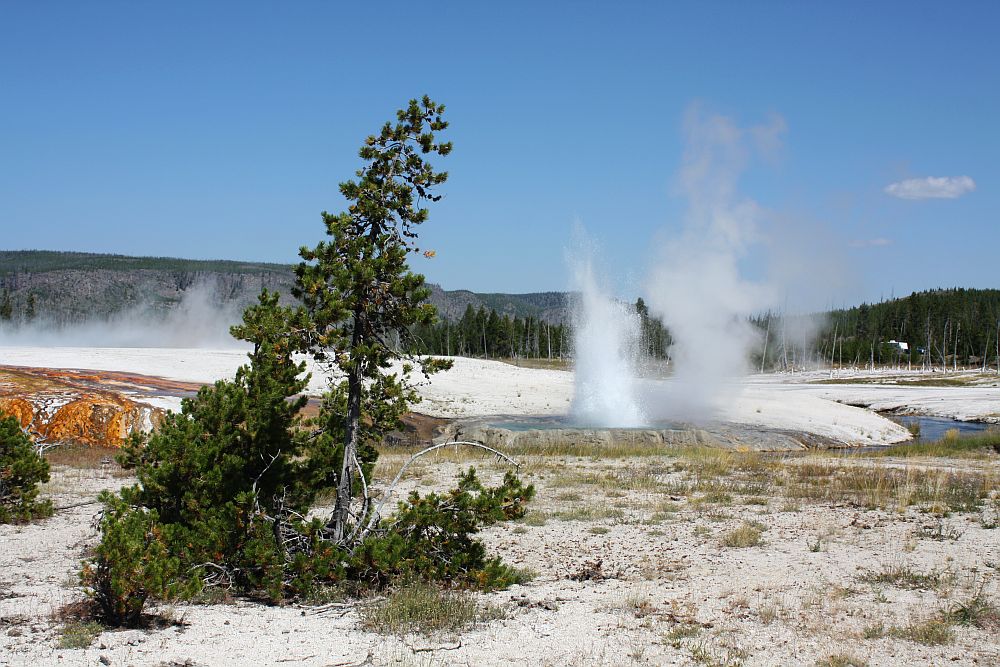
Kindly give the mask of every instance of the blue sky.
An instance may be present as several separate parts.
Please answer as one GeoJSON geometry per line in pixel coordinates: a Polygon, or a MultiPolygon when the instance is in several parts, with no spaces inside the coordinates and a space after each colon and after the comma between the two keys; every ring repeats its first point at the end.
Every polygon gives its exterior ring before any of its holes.
{"type": "MultiPolygon", "coordinates": [[[[835,305],[939,286],[997,287],[996,255],[1000,242],[1000,48],[995,33],[1000,17],[997,3],[850,2],[530,3],[267,3],[1,2],[0,18],[0,247],[294,262],[298,247],[321,240],[320,211],[343,207],[336,186],[358,168],[357,146],[409,98],[427,93],[447,106],[455,152],[440,164],[452,174],[423,231],[423,246],[437,250],[436,258],[414,260],[414,268],[450,289],[520,292],[567,288],[564,252],[574,223],[580,221],[603,248],[602,259],[621,293],[638,293],[660,242],[681,233],[688,204],[675,187],[685,148],[683,120],[693,104],[746,129],[779,117],[785,125],[780,147],[765,159],[750,159],[738,183],[739,197],[752,199],[782,224],[762,226],[763,237],[795,238],[782,251],[799,257],[835,258],[835,275],[803,276],[818,300],[835,305]],[[889,185],[915,179],[967,177],[973,181],[913,182],[895,192],[954,196],[904,199],[885,192],[889,185]]],[[[739,261],[749,277],[769,273],[766,244],[749,248],[739,261]]]]}

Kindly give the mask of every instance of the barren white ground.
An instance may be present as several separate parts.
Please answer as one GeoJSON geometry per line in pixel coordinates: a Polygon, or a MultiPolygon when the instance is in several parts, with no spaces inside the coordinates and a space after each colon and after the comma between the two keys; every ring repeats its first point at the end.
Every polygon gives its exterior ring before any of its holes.
{"type": "MultiPolygon", "coordinates": [[[[727,388],[731,397],[716,417],[726,421],[778,429],[798,430],[832,438],[853,445],[889,444],[909,438],[905,430],[874,412],[851,406],[866,406],[876,410],[892,410],[962,419],[1000,422],[1000,389],[995,384],[957,387],[906,386],[893,378],[921,376],[903,371],[880,378],[885,384],[813,384],[830,377],[826,372],[751,376],[727,388]]],[[[565,415],[573,398],[572,374],[564,371],[522,368],[496,361],[456,358],[453,370],[436,375],[419,390],[425,401],[417,408],[426,415],[446,417],[469,417],[491,415],[565,415]]],[[[0,364],[132,372],[191,382],[208,382],[231,377],[246,358],[240,350],[108,348],[0,347],[0,364]]],[[[324,388],[324,372],[313,366],[309,392],[319,394],[324,388]]],[[[869,379],[871,374],[838,372],[836,380],[869,379]]],[[[167,399],[160,405],[177,408],[179,401],[167,399]]]]}
{"type": "MultiPolygon", "coordinates": [[[[668,458],[596,459],[557,456],[526,459],[522,474],[539,488],[528,521],[491,528],[484,536],[490,547],[510,564],[535,570],[535,580],[509,590],[477,596],[481,603],[502,607],[505,617],[457,633],[433,636],[380,634],[364,629],[360,602],[322,611],[297,606],[273,607],[246,601],[225,605],[177,605],[152,608],[170,622],[138,631],[103,630],[88,648],[61,648],[65,622],[58,609],[82,597],[75,580],[81,559],[96,540],[93,505],[59,511],[53,518],[26,526],[0,526],[0,664],[23,665],[229,665],[671,665],[995,665],[1000,659],[995,629],[955,626],[949,642],[933,646],[894,636],[888,628],[918,626],[980,591],[997,605],[1000,543],[995,500],[990,518],[972,512],[940,519],[916,510],[866,510],[840,502],[782,499],[776,485],[766,498],[705,501],[675,487],[692,478],[668,458]],[[908,587],[866,583],[865,576],[894,568],[941,577],[942,585],[908,587]],[[725,547],[723,537],[747,520],[765,527],[762,544],[743,548],[725,547]],[[598,562],[604,578],[575,580],[598,562]],[[836,656],[856,661],[819,663],[836,656]]],[[[97,491],[131,481],[111,475],[111,469],[83,470],[59,468],[45,491],[60,507],[93,498],[97,491]]],[[[418,467],[405,485],[422,491],[447,486],[469,461],[443,458],[418,467]]],[[[998,458],[982,462],[942,461],[931,463],[949,471],[996,476],[998,458]]],[[[480,459],[475,463],[488,480],[500,472],[480,459]]]]}

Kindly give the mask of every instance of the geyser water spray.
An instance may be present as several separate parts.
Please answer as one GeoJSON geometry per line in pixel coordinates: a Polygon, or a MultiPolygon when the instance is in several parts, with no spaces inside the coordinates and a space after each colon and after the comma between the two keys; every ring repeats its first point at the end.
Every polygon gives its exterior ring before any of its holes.
{"type": "Polygon", "coordinates": [[[641,326],[639,317],[629,306],[614,300],[598,282],[590,253],[579,253],[583,256],[569,257],[575,295],[573,305],[575,374],[574,379],[574,395],[570,412],[571,420],[580,425],[599,427],[641,427],[647,423],[637,396],[636,369],[641,340],[641,326]]]}

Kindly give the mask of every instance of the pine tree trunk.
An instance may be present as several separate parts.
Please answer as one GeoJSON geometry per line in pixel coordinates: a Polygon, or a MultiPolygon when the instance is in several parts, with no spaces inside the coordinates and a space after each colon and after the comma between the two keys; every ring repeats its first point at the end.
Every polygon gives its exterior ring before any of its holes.
{"type": "MultiPolygon", "coordinates": [[[[348,376],[347,418],[346,422],[342,468],[338,483],[336,503],[332,519],[335,542],[341,542],[344,538],[349,517],[353,483],[353,470],[360,433],[361,394],[362,384],[359,370],[354,366],[348,376]]],[[[352,350],[361,345],[361,326],[362,310],[360,306],[355,308],[354,328],[352,334],[352,350]]]]}

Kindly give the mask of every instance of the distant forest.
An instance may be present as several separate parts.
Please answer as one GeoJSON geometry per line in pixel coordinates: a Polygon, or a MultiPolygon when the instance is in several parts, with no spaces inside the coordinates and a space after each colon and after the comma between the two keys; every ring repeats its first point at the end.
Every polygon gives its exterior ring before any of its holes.
{"type": "Polygon", "coordinates": [[[755,362],[766,368],[781,368],[797,365],[794,355],[802,355],[803,346],[795,337],[802,331],[809,331],[806,354],[812,356],[811,362],[834,366],[901,366],[931,368],[988,367],[1000,369],[1000,290],[952,288],[915,292],[906,297],[813,315],[807,318],[790,317],[785,321],[780,314],[769,313],[753,318],[752,322],[763,334],[765,342],[755,354],[755,362]]]}
{"type": "MultiPolygon", "coordinates": [[[[482,306],[476,309],[469,305],[460,319],[453,321],[443,317],[437,324],[417,327],[413,332],[415,341],[411,352],[425,354],[467,356],[494,358],[534,358],[561,359],[571,356],[571,326],[562,322],[554,324],[532,316],[510,316],[482,306]]],[[[671,342],[669,333],[658,320],[651,318],[641,297],[633,307],[640,319],[644,352],[652,358],[666,358],[671,342]]]]}

